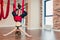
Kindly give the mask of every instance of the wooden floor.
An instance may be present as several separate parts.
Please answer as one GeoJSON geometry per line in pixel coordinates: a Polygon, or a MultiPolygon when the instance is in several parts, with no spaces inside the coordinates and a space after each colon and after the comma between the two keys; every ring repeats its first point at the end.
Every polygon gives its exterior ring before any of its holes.
{"type": "Polygon", "coordinates": [[[40,38],[41,35],[40,30],[33,30],[29,31],[31,30],[27,31],[27,32],[33,36],[30,38],[26,36],[23,34],[21,35],[23,36],[18,35],[20,36],[16,36],[15,32],[5,37],[1,35],[5,34],[3,33],[7,33],[13,29],[14,28],[0,28],[0,40],[41,40],[41,36],[40,38]]]}
{"type": "Polygon", "coordinates": [[[18,36],[14,33],[16,32],[14,32],[11,34],[5,37],[1,35],[3,35],[3,34],[8,32],[12,30],[14,28],[0,28],[0,40],[56,40],[60,40],[60,32],[55,32],[44,30],[45,31],[39,30],[28,30],[27,32],[33,36],[30,38],[24,35],[25,34],[19,35],[18,36]],[[51,34],[51,32],[52,32],[52,33],[51,34]],[[47,33],[48,33],[48,34],[47,35],[47,33]],[[50,38],[51,39],[49,39],[49,38],[50,38]],[[54,38],[55,39],[53,39],[53,38],[54,38]]]}

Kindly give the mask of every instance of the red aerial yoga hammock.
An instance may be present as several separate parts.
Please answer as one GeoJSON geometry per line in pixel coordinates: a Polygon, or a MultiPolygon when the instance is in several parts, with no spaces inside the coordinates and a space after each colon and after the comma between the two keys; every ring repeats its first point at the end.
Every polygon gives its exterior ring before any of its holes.
{"type": "MultiPolygon", "coordinates": [[[[22,17],[20,16],[14,16],[14,20],[16,21],[20,21],[21,22],[22,21],[22,17]]],[[[16,0],[14,0],[13,10],[16,12],[16,0]]],[[[24,11],[24,0],[22,0],[22,14],[24,11]]]]}
{"type": "Polygon", "coordinates": [[[0,19],[1,17],[1,0],[0,1],[0,19]]]}
{"type": "Polygon", "coordinates": [[[7,18],[9,14],[10,4],[10,0],[8,0],[7,5],[6,11],[6,15],[4,15],[3,4],[4,3],[3,0],[0,0],[1,6],[1,10],[0,17],[0,21],[2,18],[5,19],[7,18]]]}
{"type": "Polygon", "coordinates": [[[22,14],[24,11],[24,0],[22,0],[22,14]]]}
{"type": "Polygon", "coordinates": [[[14,0],[13,9],[13,11],[16,11],[16,0],[14,0]]]}
{"type": "MultiPolygon", "coordinates": [[[[14,0],[13,10],[15,11],[16,9],[16,0],[14,0]]],[[[22,0],[22,14],[24,11],[24,0],[22,0]]]]}

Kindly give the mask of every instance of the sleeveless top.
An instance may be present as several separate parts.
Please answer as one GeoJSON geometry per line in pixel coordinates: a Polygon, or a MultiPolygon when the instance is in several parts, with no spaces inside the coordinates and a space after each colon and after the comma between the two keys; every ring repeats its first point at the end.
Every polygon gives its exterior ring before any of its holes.
{"type": "MultiPolygon", "coordinates": [[[[27,17],[27,12],[25,10],[20,16],[16,15],[19,13],[15,14],[17,13],[14,11],[13,10],[12,14],[14,18],[14,21],[17,22],[17,21],[20,22],[22,21],[22,17],[23,19],[26,15],[27,17]]],[[[17,11],[19,10],[17,9],[15,10],[17,11]]]]}
{"type": "Polygon", "coordinates": [[[14,15],[14,20],[17,22],[21,22],[22,21],[22,17],[20,15],[22,14],[21,10],[17,10],[15,14],[14,15]]]}

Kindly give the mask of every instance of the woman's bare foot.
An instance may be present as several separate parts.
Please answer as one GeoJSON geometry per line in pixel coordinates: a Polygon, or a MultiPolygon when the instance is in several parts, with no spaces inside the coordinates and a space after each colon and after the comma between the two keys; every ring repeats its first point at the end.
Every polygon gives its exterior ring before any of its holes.
{"type": "Polygon", "coordinates": [[[7,36],[7,34],[3,34],[3,36],[7,36]]]}

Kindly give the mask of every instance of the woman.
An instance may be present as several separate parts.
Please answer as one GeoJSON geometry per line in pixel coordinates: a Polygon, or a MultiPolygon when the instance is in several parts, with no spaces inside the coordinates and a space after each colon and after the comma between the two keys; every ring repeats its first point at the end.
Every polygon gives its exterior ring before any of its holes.
{"type": "Polygon", "coordinates": [[[21,25],[22,19],[23,18],[26,16],[27,16],[27,12],[25,10],[22,14],[21,6],[18,2],[18,8],[15,13],[15,11],[12,12],[12,14],[16,23],[17,30],[16,29],[16,28],[12,30],[12,31],[8,33],[3,35],[4,36],[6,36],[10,34],[15,31],[20,31],[24,33],[26,36],[31,37],[31,35],[30,35],[23,30],[22,27],[22,23],[21,25]]]}

